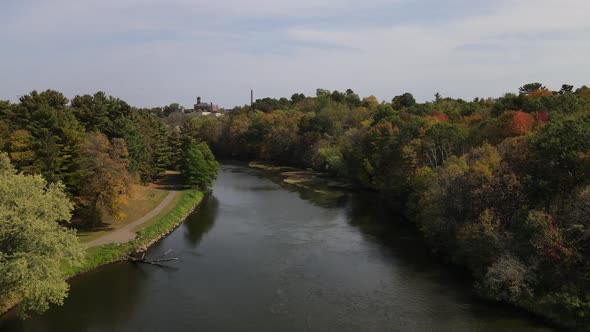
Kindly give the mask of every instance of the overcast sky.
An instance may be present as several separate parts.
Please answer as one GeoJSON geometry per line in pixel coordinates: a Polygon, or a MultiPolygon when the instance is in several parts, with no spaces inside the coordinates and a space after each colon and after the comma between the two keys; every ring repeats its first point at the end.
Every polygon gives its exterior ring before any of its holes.
{"type": "Polygon", "coordinates": [[[136,106],[158,106],[176,102],[189,107],[198,96],[226,107],[247,104],[251,87],[256,98],[289,96],[296,92],[314,95],[316,88],[344,90],[351,88],[362,96],[373,95],[386,100],[407,91],[413,93],[419,101],[430,100],[437,91],[446,96],[466,98],[495,96],[514,91],[525,82],[539,81],[556,90],[563,82],[577,86],[590,83],[590,0],[361,0],[69,0],[0,0],[0,99],[17,100],[17,96],[35,90],[56,89],[71,97],[100,90],[123,99],[136,106]]]}

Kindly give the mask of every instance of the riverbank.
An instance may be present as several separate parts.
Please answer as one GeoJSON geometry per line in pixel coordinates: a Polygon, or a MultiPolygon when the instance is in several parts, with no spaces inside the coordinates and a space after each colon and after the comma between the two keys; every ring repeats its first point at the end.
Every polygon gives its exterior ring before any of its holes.
{"type": "Polygon", "coordinates": [[[147,226],[138,230],[136,238],[126,243],[112,243],[94,247],[88,248],[85,262],[77,268],[65,271],[68,277],[72,277],[103,265],[117,261],[124,260],[127,255],[134,252],[142,252],[174,230],[177,226],[181,224],[192,211],[196,208],[203,198],[204,194],[201,192],[191,190],[187,190],[181,193],[182,196],[178,204],[155,223],[147,226]]]}
{"type": "MultiPolygon", "coordinates": [[[[107,264],[118,261],[125,260],[127,255],[136,252],[142,252],[166,236],[182,223],[186,218],[200,203],[204,196],[203,192],[188,189],[179,192],[181,196],[178,203],[175,207],[164,215],[156,222],[148,225],[138,230],[135,239],[125,243],[111,243],[89,248],[86,249],[86,255],[84,263],[77,267],[64,270],[64,274],[68,279],[107,264]]],[[[0,303],[0,315],[15,307],[19,301],[16,297],[0,303]]]]}
{"type": "MultiPolygon", "coordinates": [[[[577,331],[589,331],[590,328],[580,323],[579,318],[572,317],[571,313],[576,311],[582,313],[589,304],[583,303],[571,302],[571,308],[565,309],[552,305],[551,298],[546,297],[537,297],[527,298],[517,302],[502,302],[484,295],[478,292],[474,292],[483,300],[504,305],[509,308],[527,313],[539,320],[554,327],[577,331]]],[[[267,162],[255,161],[247,163],[249,167],[276,174],[282,178],[282,182],[306,189],[313,189],[317,187],[319,182],[325,182],[331,179],[329,175],[309,169],[305,170],[299,168],[288,166],[278,165],[267,162]]],[[[349,188],[344,179],[332,179],[334,183],[339,183],[336,187],[349,188]]],[[[454,266],[462,267],[456,264],[450,264],[454,266]]]]}
{"type": "Polygon", "coordinates": [[[549,332],[555,331],[518,310],[477,300],[456,271],[433,256],[422,242],[414,227],[400,218],[394,218],[387,206],[375,193],[360,190],[348,193],[341,199],[325,199],[326,194],[286,183],[277,175],[251,169],[241,163],[222,165],[211,195],[204,198],[197,210],[171,234],[150,248],[146,254],[153,258],[171,248],[182,263],[165,268],[123,263],[110,264],[72,280],[70,294],[63,306],[55,306],[45,314],[22,322],[16,318],[0,321],[0,332],[24,332],[46,327],[66,332],[86,330],[113,331],[159,330],[172,331],[196,330],[331,331],[341,330],[360,331],[504,331],[549,332]]]}

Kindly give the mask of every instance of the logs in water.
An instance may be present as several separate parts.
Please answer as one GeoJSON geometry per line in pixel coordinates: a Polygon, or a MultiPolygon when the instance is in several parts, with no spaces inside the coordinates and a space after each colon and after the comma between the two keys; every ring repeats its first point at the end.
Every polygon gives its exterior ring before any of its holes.
{"type": "Polygon", "coordinates": [[[171,257],[166,258],[165,255],[166,256],[173,250],[169,249],[168,251],[154,259],[150,259],[146,257],[145,252],[139,253],[135,252],[127,256],[128,261],[130,261],[136,263],[142,263],[156,265],[164,265],[160,263],[171,261],[175,261],[179,258],[171,257]]]}

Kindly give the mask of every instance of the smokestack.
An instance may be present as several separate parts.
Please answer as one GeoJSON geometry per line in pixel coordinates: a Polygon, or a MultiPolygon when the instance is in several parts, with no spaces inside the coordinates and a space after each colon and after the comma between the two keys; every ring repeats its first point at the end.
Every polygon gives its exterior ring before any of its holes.
{"type": "Polygon", "coordinates": [[[253,89],[251,89],[251,107],[253,104],[253,89]]]}

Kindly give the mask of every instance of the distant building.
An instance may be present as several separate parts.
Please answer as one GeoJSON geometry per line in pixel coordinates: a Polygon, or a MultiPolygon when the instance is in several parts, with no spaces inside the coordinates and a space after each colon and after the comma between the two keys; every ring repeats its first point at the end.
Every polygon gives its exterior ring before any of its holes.
{"type": "Polygon", "coordinates": [[[201,97],[197,97],[197,102],[194,106],[194,111],[197,112],[202,112],[219,113],[220,110],[219,105],[211,103],[206,103],[201,101],[201,97]]]}

